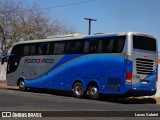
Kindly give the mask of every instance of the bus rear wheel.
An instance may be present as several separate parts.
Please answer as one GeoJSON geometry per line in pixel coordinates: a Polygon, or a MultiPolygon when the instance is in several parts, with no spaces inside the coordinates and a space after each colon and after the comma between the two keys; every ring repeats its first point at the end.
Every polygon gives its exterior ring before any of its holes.
{"type": "Polygon", "coordinates": [[[22,92],[23,91],[25,90],[24,81],[22,80],[21,79],[18,83],[19,88],[22,92]]]}
{"type": "Polygon", "coordinates": [[[91,99],[95,100],[99,98],[99,93],[97,85],[92,84],[94,85],[90,85],[88,89],[88,94],[90,98],[91,99]]]}
{"type": "Polygon", "coordinates": [[[73,91],[75,97],[80,98],[84,95],[84,91],[83,86],[80,82],[78,82],[74,84],[73,91]]]}

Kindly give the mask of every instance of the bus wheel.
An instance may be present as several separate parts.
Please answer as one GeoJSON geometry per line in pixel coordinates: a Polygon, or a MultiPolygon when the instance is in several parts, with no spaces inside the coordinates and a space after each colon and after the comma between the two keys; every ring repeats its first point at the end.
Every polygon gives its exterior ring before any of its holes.
{"type": "Polygon", "coordinates": [[[24,85],[24,81],[22,80],[21,79],[18,83],[19,89],[22,91],[26,90],[25,89],[24,85]]]}
{"type": "Polygon", "coordinates": [[[93,85],[95,84],[91,85],[90,85],[88,90],[88,94],[90,98],[91,99],[96,100],[94,99],[98,99],[99,95],[98,89],[97,85],[93,85]]]}
{"type": "Polygon", "coordinates": [[[78,82],[74,84],[73,91],[75,97],[80,98],[83,96],[84,92],[83,85],[79,82],[78,82]]]}

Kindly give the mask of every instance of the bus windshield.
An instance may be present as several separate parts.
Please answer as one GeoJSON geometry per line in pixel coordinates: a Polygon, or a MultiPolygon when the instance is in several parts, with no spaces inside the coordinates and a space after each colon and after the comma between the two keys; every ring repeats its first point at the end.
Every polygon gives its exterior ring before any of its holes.
{"type": "Polygon", "coordinates": [[[134,34],[133,39],[133,47],[134,49],[138,49],[152,51],[156,51],[156,40],[152,38],[143,36],[135,36],[134,34]]]}

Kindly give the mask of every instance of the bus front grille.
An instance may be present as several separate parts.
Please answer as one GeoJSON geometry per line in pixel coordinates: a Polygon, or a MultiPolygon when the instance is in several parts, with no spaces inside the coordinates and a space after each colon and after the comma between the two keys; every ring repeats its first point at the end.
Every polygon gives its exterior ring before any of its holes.
{"type": "Polygon", "coordinates": [[[147,59],[137,58],[136,61],[136,68],[137,74],[144,74],[148,75],[152,73],[154,69],[154,61],[149,59],[147,59]]]}

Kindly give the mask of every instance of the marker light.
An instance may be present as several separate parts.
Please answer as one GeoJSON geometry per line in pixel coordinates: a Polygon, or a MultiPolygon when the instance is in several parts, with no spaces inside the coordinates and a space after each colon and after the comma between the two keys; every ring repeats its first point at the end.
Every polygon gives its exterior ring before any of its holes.
{"type": "Polygon", "coordinates": [[[158,82],[158,73],[156,76],[156,82],[158,82]]]}
{"type": "Polygon", "coordinates": [[[131,85],[132,83],[132,72],[126,72],[126,84],[131,85]]]}
{"type": "Polygon", "coordinates": [[[132,80],[132,72],[127,72],[126,75],[126,79],[128,80],[132,80]]]}

